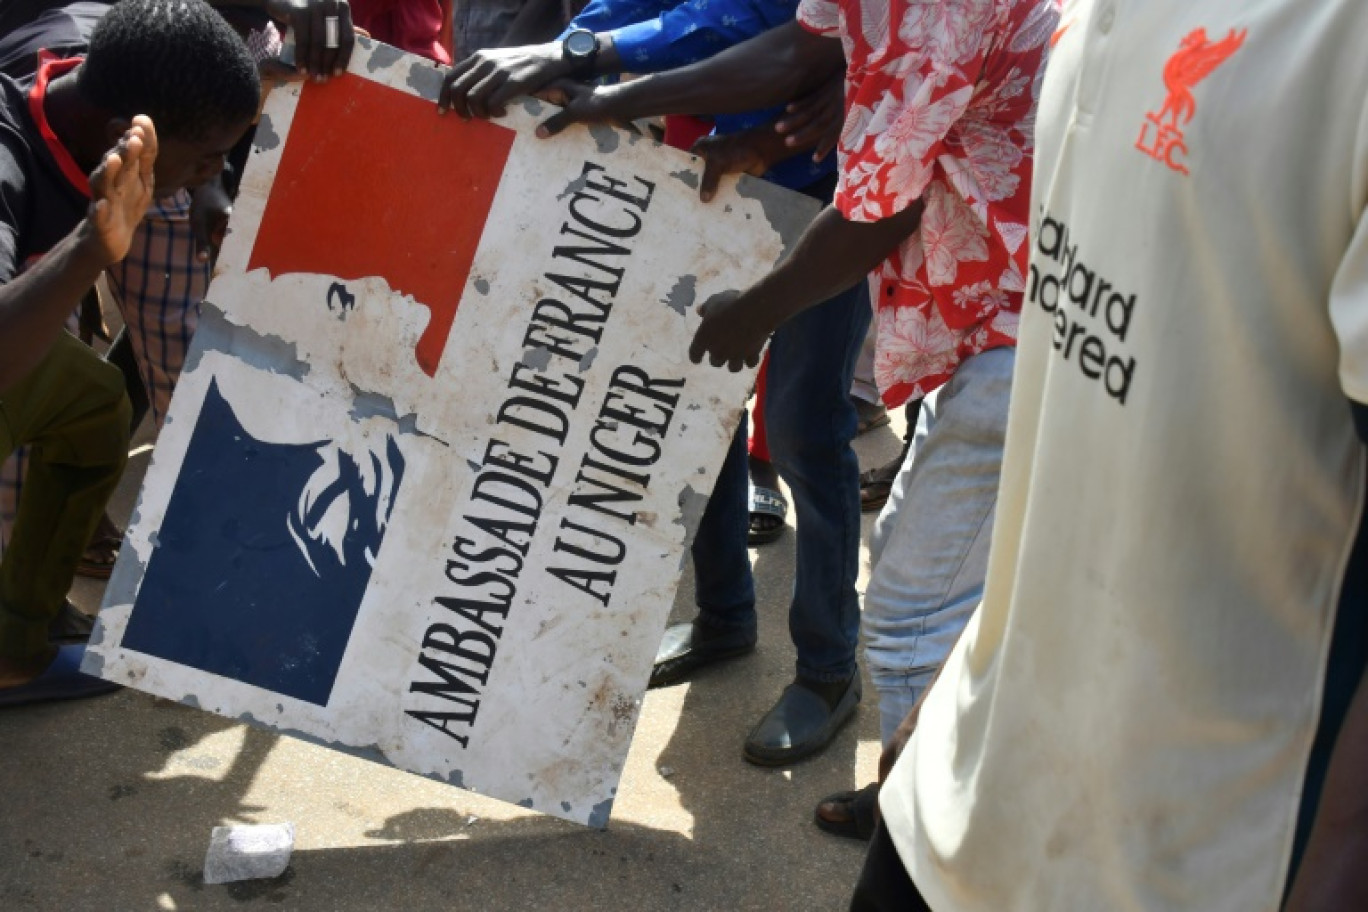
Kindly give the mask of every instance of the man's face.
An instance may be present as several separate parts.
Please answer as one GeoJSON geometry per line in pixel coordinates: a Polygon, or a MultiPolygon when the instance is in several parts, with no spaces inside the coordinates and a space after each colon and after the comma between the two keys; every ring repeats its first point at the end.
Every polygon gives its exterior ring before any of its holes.
{"type": "Polygon", "coordinates": [[[226,155],[250,126],[250,121],[245,121],[215,129],[204,138],[194,141],[163,138],[159,140],[159,149],[154,169],[156,183],[155,196],[160,199],[184,188],[192,189],[205,183],[222,171],[226,155]]]}

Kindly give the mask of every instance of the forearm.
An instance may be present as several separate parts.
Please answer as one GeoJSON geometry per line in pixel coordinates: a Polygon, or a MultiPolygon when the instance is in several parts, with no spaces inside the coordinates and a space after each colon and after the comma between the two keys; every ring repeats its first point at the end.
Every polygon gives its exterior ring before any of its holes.
{"type": "Polygon", "coordinates": [[[801,312],[831,298],[866,278],[907,238],[917,230],[923,205],[919,201],[893,217],[869,223],[847,221],[832,205],[824,209],[807,229],[790,256],[775,270],[746,293],[767,316],[767,321],[776,327],[801,312]]]}
{"type": "Polygon", "coordinates": [[[640,75],[670,71],[706,59],[793,21],[793,4],[761,0],[683,0],[664,10],[658,1],[646,0],[647,12],[621,0],[612,0],[611,15],[577,16],[576,24],[594,31],[602,42],[610,38],[620,58],[613,66],[640,75]]]}
{"type": "Polygon", "coordinates": [[[86,220],[80,226],[60,242],[26,272],[0,287],[0,391],[7,389],[34,369],[45,355],[83,296],[96,281],[105,265],[90,237],[93,233],[86,220]]]}
{"type": "Polygon", "coordinates": [[[1368,709],[1368,679],[1368,675],[1360,683],[1332,753],[1325,785],[1305,855],[1296,876],[1286,912],[1336,912],[1368,908],[1368,786],[1368,709]]]}
{"type": "Polygon", "coordinates": [[[743,113],[782,104],[816,87],[845,65],[840,42],[810,33],[795,21],[771,30],[698,63],[601,89],[614,115],[628,121],[663,114],[716,114],[743,113]]]}

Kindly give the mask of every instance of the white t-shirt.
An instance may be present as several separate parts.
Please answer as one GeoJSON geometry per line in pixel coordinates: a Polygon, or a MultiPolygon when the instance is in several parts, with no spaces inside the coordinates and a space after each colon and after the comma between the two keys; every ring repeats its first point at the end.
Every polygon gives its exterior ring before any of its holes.
{"type": "Polygon", "coordinates": [[[881,805],[900,856],[935,912],[1256,912],[1276,909],[1282,895],[1340,589],[1364,502],[1365,451],[1354,432],[1348,401],[1368,398],[1368,0],[1081,0],[1066,3],[1039,103],[1031,256],[994,542],[984,602],[925,703],[917,732],[882,794],[881,805]]]}

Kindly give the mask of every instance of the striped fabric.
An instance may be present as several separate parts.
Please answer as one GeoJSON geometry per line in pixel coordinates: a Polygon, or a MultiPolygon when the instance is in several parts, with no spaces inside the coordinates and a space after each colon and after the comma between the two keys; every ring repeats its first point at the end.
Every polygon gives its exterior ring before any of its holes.
{"type": "Polygon", "coordinates": [[[128,256],[106,272],[116,305],[128,330],[142,378],[149,395],[151,416],[160,429],[199,317],[199,306],[207,291],[211,270],[209,262],[197,262],[189,219],[190,193],[184,191],[154,204],[136,235],[128,256]]]}

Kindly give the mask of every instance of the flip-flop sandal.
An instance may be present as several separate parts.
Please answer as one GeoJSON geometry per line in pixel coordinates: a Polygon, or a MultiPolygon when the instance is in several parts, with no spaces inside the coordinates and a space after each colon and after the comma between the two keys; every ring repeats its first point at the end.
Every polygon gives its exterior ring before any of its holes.
{"type": "Polygon", "coordinates": [[[66,601],[57,615],[49,625],[48,640],[51,645],[60,645],[83,644],[88,642],[93,629],[94,619],[73,606],[70,601],[66,601]]]}
{"type": "Polygon", "coordinates": [[[856,437],[861,436],[870,431],[890,424],[890,417],[882,404],[870,403],[856,399],[857,422],[856,437]]]}
{"type": "Polygon", "coordinates": [[[76,567],[76,574],[90,579],[105,580],[110,579],[123,539],[123,534],[103,536],[92,541],[86,549],[76,567]]]}
{"type": "Polygon", "coordinates": [[[831,820],[823,817],[818,811],[814,810],[814,822],[821,830],[839,836],[869,842],[875,828],[876,810],[879,787],[877,783],[871,783],[863,788],[839,792],[828,796],[820,803],[842,805],[846,813],[843,820],[831,820]]]}
{"type": "Polygon", "coordinates": [[[773,542],[783,534],[788,506],[787,501],[779,491],[767,487],[750,484],[750,500],[748,544],[753,546],[773,542]]]}
{"type": "Polygon", "coordinates": [[[80,666],[85,653],[85,647],[78,645],[60,646],[57,655],[45,671],[35,679],[23,685],[0,689],[0,707],[13,707],[37,703],[90,697],[119,690],[121,685],[81,673],[80,666]]]}
{"type": "Polygon", "coordinates": [[[896,477],[888,477],[882,473],[884,466],[868,470],[860,475],[860,508],[862,513],[880,512],[891,494],[891,489],[896,477]]]}
{"type": "Polygon", "coordinates": [[[904,442],[904,447],[897,458],[885,464],[862,472],[859,477],[861,513],[877,512],[883,508],[891,494],[891,489],[899,474],[908,452],[908,443],[904,442]]]}

